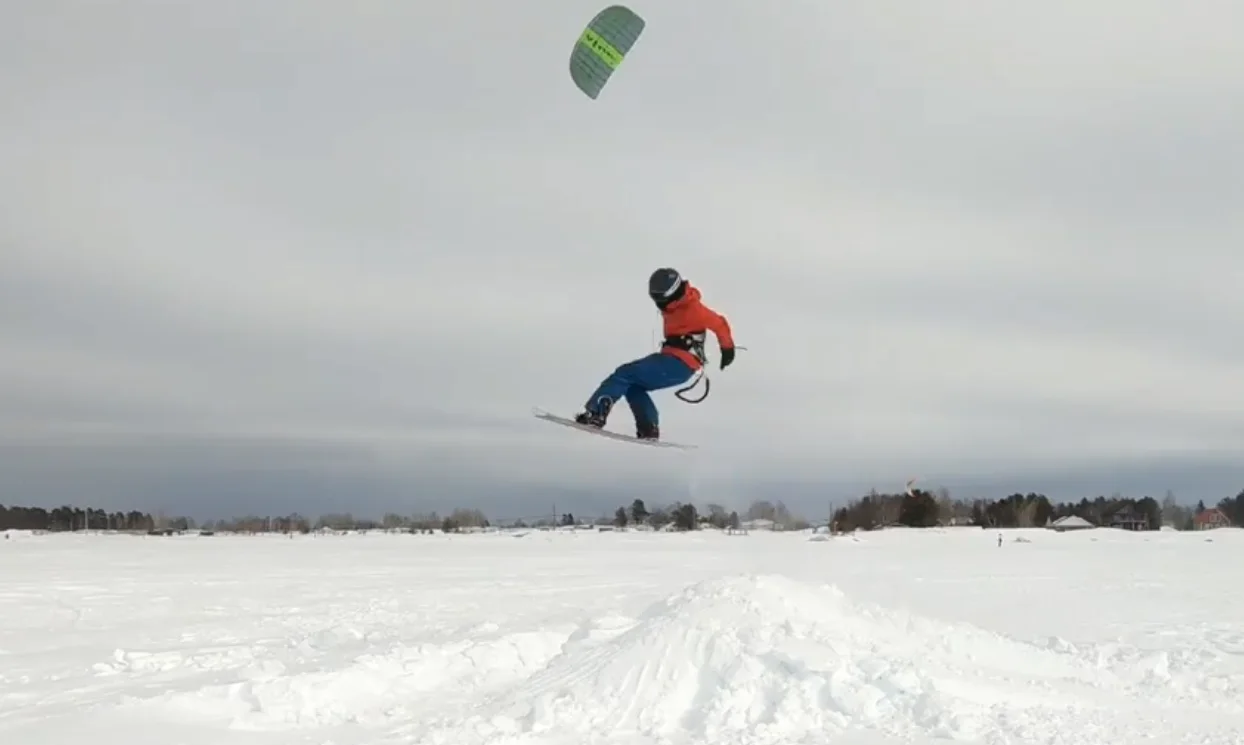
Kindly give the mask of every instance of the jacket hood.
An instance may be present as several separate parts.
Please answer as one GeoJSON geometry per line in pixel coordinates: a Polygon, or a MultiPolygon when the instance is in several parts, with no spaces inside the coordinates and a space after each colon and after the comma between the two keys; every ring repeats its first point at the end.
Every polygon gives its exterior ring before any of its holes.
{"type": "Polygon", "coordinates": [[[678,308],[686,304],[698,302],[701,298],[701,294],[699,290],[684,279],[682,295],[679,299],[669,304],[665,309],[667,311],[678,308]]]}

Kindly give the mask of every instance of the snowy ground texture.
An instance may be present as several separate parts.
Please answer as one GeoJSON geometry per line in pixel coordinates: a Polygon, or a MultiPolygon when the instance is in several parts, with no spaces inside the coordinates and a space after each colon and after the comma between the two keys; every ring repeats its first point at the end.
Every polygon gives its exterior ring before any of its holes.
{"type": "Polygon", "coordinates": [[[272,743],[498,745],[1021,743],[1110,744],[1244,743],[1244,531],[1170,533],[1005,531],[955,530],[889,531],[820,541],[803,534],[530,533],[466,535],[229,536],[15,535],[0,540],[0,742],[15,745],[267,745],[272,743]]]}

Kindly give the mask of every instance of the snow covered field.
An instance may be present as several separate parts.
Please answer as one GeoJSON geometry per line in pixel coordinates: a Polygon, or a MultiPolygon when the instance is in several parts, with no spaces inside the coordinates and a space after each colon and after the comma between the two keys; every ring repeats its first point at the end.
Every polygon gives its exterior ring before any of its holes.
{"type": "Polygon", "coordinates": [[[439,745],[710,743],[716,745],[934,743],[1244,743],[1244,532],[1162,533],[1007,531],[999,548],[996,531],[887,531],[815,542],[806,534],[551,533],[458,535],[230,536],[14,535],[0,542],[0,743],[7,745],[130,745],[432,743],[439,745]]]}

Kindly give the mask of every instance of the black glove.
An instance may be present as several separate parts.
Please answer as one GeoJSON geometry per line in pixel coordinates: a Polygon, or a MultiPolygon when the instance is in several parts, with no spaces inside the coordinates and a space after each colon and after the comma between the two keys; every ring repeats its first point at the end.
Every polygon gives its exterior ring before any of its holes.
{"type": "Polygon", "coordinates": [[[720,349],[721,357],[720,368],[724,370],[728,366],[732,363],[735,357],[735,349],[732,347],[724,347],[720,349]]]}

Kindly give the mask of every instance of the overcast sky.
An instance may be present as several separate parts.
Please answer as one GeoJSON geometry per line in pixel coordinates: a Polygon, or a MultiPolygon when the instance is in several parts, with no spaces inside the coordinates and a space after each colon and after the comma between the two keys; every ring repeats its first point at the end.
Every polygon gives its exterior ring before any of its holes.
{"type": "MultiPolygon", "coordinates": [[[[90,503],[213,517],[241,512],[412,511],[472,503],[500,517],[567,509],[603,511],[634,496],[744,505],[755,497],[781,498],[810,512],[869,487],[897,490],[910,477],[960,493],[1042,491],[1061,498],[1133,490],[1215,500],[1244,488],[1244,45],[1244,4],[1228,1],[1115,0],[996,3],[673,1],[632,5],[649,25],[598,101],[574,88],[566,66],[575,38],[603,3],[561,0],[534,3],[265,0],[198,2],[15,0],[0,8],[0,503],[90,503]],[[699,407],[659,394],[664,437],[702,446],[691,456],[589,437],[530,418],[533,405],[572,414],[615,365],[651,351],[660,321],[644,292],[648,273],[666,264],[680,269],[732,323],[743,351],[699,407]]],[[[630,432],[630,412],[622,406],[609,426],[630,432]]]]}

